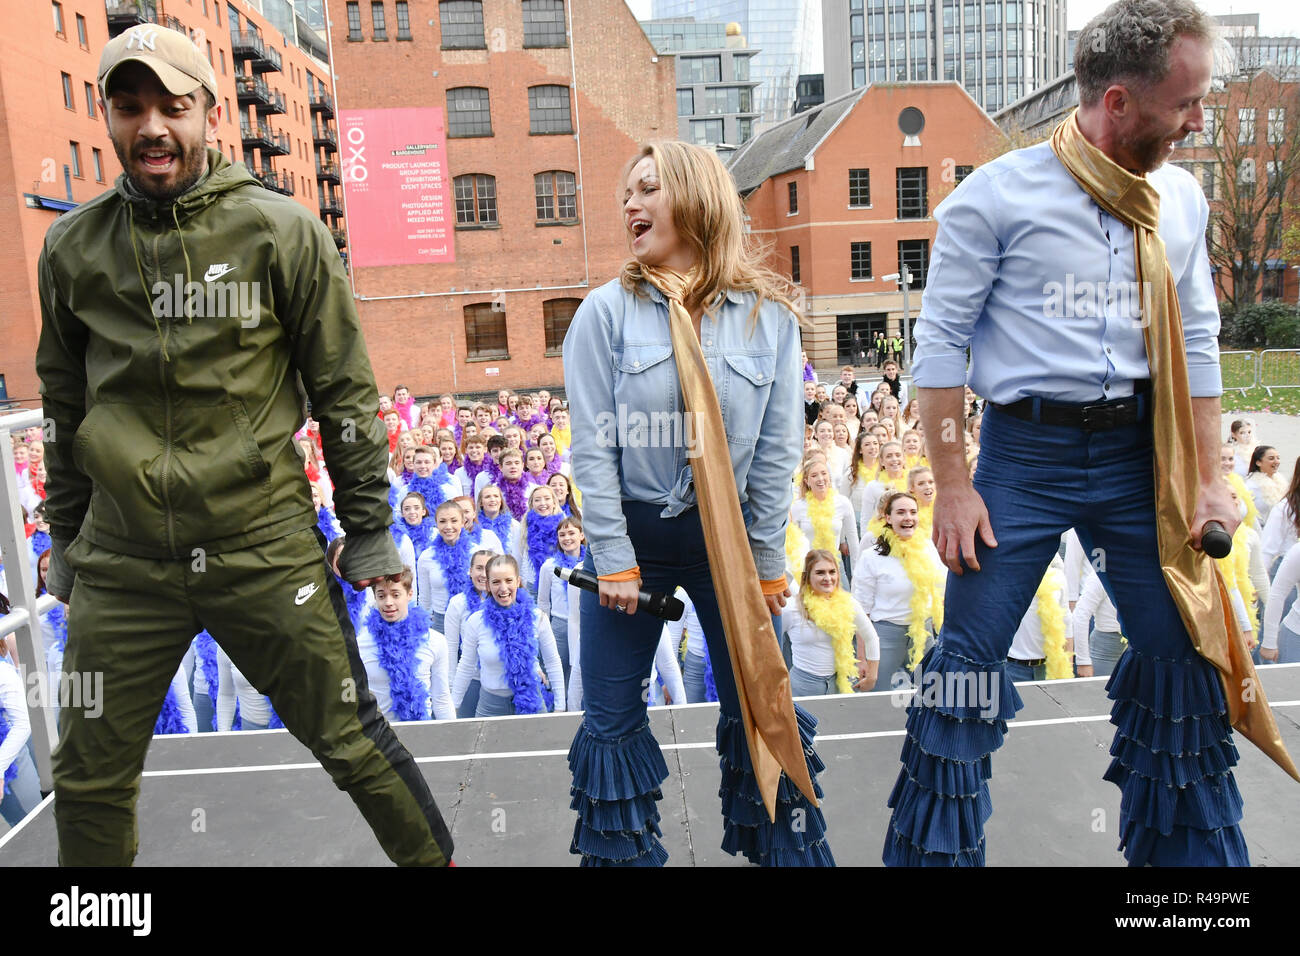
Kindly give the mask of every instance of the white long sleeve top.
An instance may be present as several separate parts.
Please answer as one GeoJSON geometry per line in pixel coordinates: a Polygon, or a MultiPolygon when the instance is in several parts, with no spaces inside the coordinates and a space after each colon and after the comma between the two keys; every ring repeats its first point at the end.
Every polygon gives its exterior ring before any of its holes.
{"type": "Polygon", "coordinates": [[[22,679],[13,664],[6,658],[0,658],[0,703],[3,707],[10,729],[0,745],[0,776],[11,766],[26,746],[31,734],[30,718],[27,708],[22,679]]]}
{"type": "MultiPolygon", "coordinates": [[[[834,495],[834,510],[832,516],[832,528],[836,541],[836,547],[843,545],[848,546],[850,560],[855,564],[858,560],[859,538],[856,519],[852,504],[847,497],[832,490],[828,493],[834,495]]],[[[808,503],[804,497],[794,499],[791,509],[791,518],[802,530],[811,546],[815,539],[815,532],[808,510],[808,503]]]]}
{"type": "MultiPolygon", "coordinates": [[[[871,547],[862,550],[855,565],[851,592],[872,622],[885,621],[902,625],[911,625],[910,603],[913,587],[899,558],[894,555],[882,556],[871,547]]],[[[939,599],[946,583],[946,571],[932,542],[926,540],[926,550],[940,576],[939,599]]]]}
{"type": "MultiPolygon", "coordinates": [[[[431,545],[419,555],[414,569],[416,582],[415,594],[418,605],[428,611],[445,614],[451,594],[449,593],[442,567],[436,559],[434,549],[431,545]]],[[[481,549],[471,547],[466,560],[467,568],[473,551],[481,549]]],[[[492,532],[484,531],[485,538],[492,532]]]]}
{"type": "MultiPolygon", "coordinates": [[[[569,620],[567,637],[571,670],[566,695],[569,710],[575,712],[583,709],[583,691],[581,661],[581,613],[573,613],[569,620]]],[[[568,592],[567,597],[570,607],[576,609],[580,607],[581,594],[580,589],[571,584],[566,584],[568,592]]],[[[684,593],[679,587],[677,597],[682,597],[684,593]]]]}
{"type": "MultiPolygon", "coordinates": [[[[429,689],[428,707],[433,720],[450,720],[455,718],[455,709],[451,703],[447,643],[442,633],[430,627],[424,642],[417,649],[415,655],[416,677],[429,689]]],[[[356,636],[359,654],[367,673],[367,681],[381,711],[390,719],[395,718],[390,675],[381,663],[376,638],[364,623],[358,628],[356,636]]]]}
{"type": "Polygon", "coordinates": [[[1064,558],[1064,573],[1066,584],[1066,593],[1068,601],[1077,602],[1080,598],[1082,584],[1087,574],[1092,570],[1080,540],[1074,529],[1069,529],[1062,536],[1066,546],[1064,558]]]}
{"type": "Polygon", "coordinates": [[[1284,623],[1287,628],[1294,633],[1300,634],[1300,601],[1296,602],[1286,616],[1282,616],[1283,605],[1287,596],[1300,584],[1300,543],[1290,546],[1278,568],[1269,591],[1265,609],[1265,618],[1261,625],[1262,635],[1261,645],[1271,650],[1277,647],[1279,626],[1284,623]]]}
{"type": "Polygon", "coordinates": [[[1297,535],[1294,515],[1285,499],[1281,499],[1270,511],[1264,525],[1260,541],[1261,558],[1265,569],[1271,571],[1274,561],[1300,539],[1297,535]]]}
{"type": "Polygon", "coordinates": [[[650,675],[648,705],[653,706],[663,706],[664,701],[659,689],[658,679],[662,676],[666,691],[673,704],[677,705],[687,703],[681,669],[676,656],[675,650],[678,645],[673,643],[665,622],[657,647],[650,675]]]}
{"type": "MultiPolygon", "coordinates": [[[[1039,607],[1039,598],[1035,595],[1013,637],[1008,656],[1020,660],[1036,660],[1045,658],[1045,643],[1038,611],[1039,607]]],[[[1061,609],[1063,623],[1067,629],[1063,636],[1069,637],[1070,614],[1065,595],[1065,586],[1053,590],[1051,599],[1058,603],[1061,609]]]]}
{"type": "Polygon", "coordinates": [[[673,595],[683,602],[685,609],[682,617],[677,621],[664,622],[675,648],[679,648],[683,632],[685,632],[687,641],[687,652],[701,658],[706,657],[706,640],[692,601],[686,591],[678,586],[673,595]]]}
{"type": "MultiPolygon", "coordinates": [[[[513,697],[513,692],[506,680],[498,646],[495,637],[488,626],[482,610],[473,613],[463,623],[461,629],[461,655],[452,689],[453,704],[458,708],[477,669],[482,688],[492,693],[513,697]]],[[[554,636],[547,618],[534,608],[534,627],[547,679],[555,698],[555,712],[566,711],[566,697],[562,666],[554,636]]]]}
{"type": "Polygon", "coordinates": [[[1093,663],[1090,652],[1090,634],[1094,625],[1098,631],[1120,633],[1120,627],[1114,606],[1104,589],[1100,577],[1089,568],[1084,574],[1084,582],[1072,616],[1071,627],[1074,643],[1076,664],[1087,666],[1093,663]]]}
{"type": "Polygon", "coordinates": [[[550,557],[543,563],[540,574],[537,598],[537,607],[547,616],[569,619],[568,583],[554,573],[557,562],[555,557],[550,557]]]}
{"type": "MultiPolygon", "coordinates": [[[[813,623],[805,614],[801,592],[786,605],[781,616],[782,631],[789,634],[793,665],[816,677],[826,678],[834,676],[836,671],[832,636],[813,623]]],[[[866,660],[879,660],[879,640],[876,630],[859,602],[851,597],[856,637],[862,644],[866,660]]]]}

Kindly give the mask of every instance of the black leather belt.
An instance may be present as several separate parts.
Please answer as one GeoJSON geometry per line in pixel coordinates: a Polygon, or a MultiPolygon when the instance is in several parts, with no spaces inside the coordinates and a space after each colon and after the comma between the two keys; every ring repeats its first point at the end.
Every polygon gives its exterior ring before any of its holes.
{"type": "Polygon", "coordinates": [[[1138,423],[1146,419],[1150,410],[1149,380],[1134,381],[1134,396],[1093,403],[1060,403],[1038,398],[1026,398],[1007,405],[992,405],[998,411],[1025,421],[1041,424],[1077,428],[1087,431],[1107,430],[1138,423]]]}
{"type": "Polygon", "coordinates": [[[1046,663],[1046,659],[1024,660],[1008,657],[1007,660],[1008,663],[1023,665],[1032,668],[1041,666],[1046,663]]]}

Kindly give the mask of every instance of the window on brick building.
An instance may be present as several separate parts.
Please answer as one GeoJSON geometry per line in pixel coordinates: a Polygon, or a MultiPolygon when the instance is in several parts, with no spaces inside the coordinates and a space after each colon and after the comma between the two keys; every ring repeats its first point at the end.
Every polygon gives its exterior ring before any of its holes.
{"type": "Polygon", "coordinates": [[[790,246],[790,275],[792,283],[801,283],[801,273],[800,250],[798,246],[790,246]]]}
{"type": "Polygon", "coordinates": [[[447,90],[448,137],[465,137],[493,136],[488,88],[473,87],[456,87],[447,90]]]}
{"type": "Polygon", "coordinates": [[[535,190],[537,222],[577,222],[576,201],[576,180],[573,173],[565,171],[549,171],[535,175],[535,190]]]}
{"type": "Polygon", "coordinates": [[[896,170],[897,180],[897,219],[914,219],[928,217],[927,172],[926,167],[901,167],[896,170]]]}
{"type": "Polygon", "coordinates": [[[62,84],[65,108],[71,110],[75,110],[75,105],[73,93],[72,81],[69,74],[60,72],[62,84]]]}
{"type": "Polygon", "coordinates": [[[76,22],[79,45],[84,49],[89,49],[86,21],[84,16],[80,14],[76,14],[75,18],[76,22]]]}
{"type": "Polygon", "coordinates": [[[788,200],[788,215],[795,215],[798,211],[798,193],[797,182],[792,181],[787,184],[788,200]]]}
{"type": "Polygon", "coordinates": [[[868,169],[849,169],[849,207],[867,207],[871,206],[870,193],[870,178],[868,169]]]}
{"type": "Polygon", "coordinates": [[[61,37],[66,37],[62,3],[56,1],[52,3],[52,8],[53,18],[56,36],[61,37]]]}
{"type": "Polygon", "coordinates": [[[377,41],[387,41],[384,5],[382,0],[372,0],[371,6],[372,20],[372,40],[377,41]]]}
{"type": "Polygon", "coordinates": [[[865,280],[872,278],[871,261],[871,242],[851,242],[850,254],[851,276],[852,280],[865,280]]]}
{"type": "Polygon", "coordinates": [[[528,90],[530,125],[530,134],[560,134],[573,132],[570,108],[569,87],[554,85],[532,86],[528,90]]]}
{"type": "Polygon", "coordinates": [[[561,355],[564,338],[581,300],[576,298],[563,298],[543,301],[545,352],[547,356],[561,355]]]}
{"type": "Polygon", "coordinates": [[[898,241],[898,257],[900,266],[906,265],[911,273],[911,289],[921,289],[925,287],[928,270],[929,254],[929,239],[924,239],[898,241]]]}
{"type": "Polygon", "coordinates": [[[471,226],[494,225],[498,223],[497,210],[496,183],[493,176],[482,174],[465,174],[454,178],[453,182],[457,221],[458,226],[471,226]]]}
{"type": "Polygon", "coordinates": [[[96,182],[103,183],[105,182],[103,170],[102,153],[99,148],[92,148],[92,156],[93,168],[96,182]]]}
{"type": "Polygon", "coordinates": [[[71,174],[74,178],[82,178],[83,176],[79,143],[70,141],[71,174]]]}
{"type": "Polygon", "coordinates": [[[361,29],[361,18],[358,0],[349,0],[346,5],[348,28],[347,40],[352,41],[359,41],[363,39],[361,29]]]}
{"type": "Polygon", "coordinates": [[[409,3],[405,0],[396,0],[395,4],[397,21],[397,40],[411,40],[409,8],[409,3]]]}
{"type": "Polygon", "coordinates": [[[97,114],[95,104],[96,95],[94,86],[88,82],[83,83],[87,112],[89,118],[95,118],[97,114]]]}
{"type": "Polygon", "coordinates": [[[439,14],[442,34],[441,45],[442,49],[486,49],[482,4],[479,0],[443,0],[439,4],[439,14]]]}
{"type": "Polygon", "coordinates": [[[522,9],[524,33],[524,47],[567,47],[567,37],[564,6],[562,0],[522,0],[522,9]]]}
{"type": "Polygon", "coordinates": [[[968,176],[973,172],[973,165],[957,165],[954,170],[955,176],[955,183],[959,184],[968,176]]]}
{"type": "Polygon", "coordinates": [[[496,309],[491,302],[466,305],[463,309],[466,335],[467,353],[469,359],[486,359],[509,358],[506,317],[504,308],[496,309]]]}

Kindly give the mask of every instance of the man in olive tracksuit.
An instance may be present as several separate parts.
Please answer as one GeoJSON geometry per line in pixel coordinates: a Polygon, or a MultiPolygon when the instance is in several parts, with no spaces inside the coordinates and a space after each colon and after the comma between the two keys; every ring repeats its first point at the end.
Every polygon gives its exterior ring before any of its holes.
{"type": "Polygon", "coordinates": [[[329,231],[300,204],[270,192],[213,148],[220,114],[212,69],[197,47],[176,31],[142,24],[107,43],[99,66],[101,104],[124,174],[111,190],[56,221],[48,231],[38,269],[43,325],[37,357],[45,413],[56,429],[48,448],[48,515],[54,547],[48,589],[72,605],[65,668],[70,675],[103,672],[103,714],[65,707],[54,764],[55,811],[62,865],[126,865],[138,846],[135,810],[144,758],[168,685],[194,634],[206,628],[362,811],[389,857],[400,864],[445,865],[453,853],[450,835],[418,767],[375,707],[338,583],[326,571],[305,475],[292,439],[309,397],[333,476],[337,511],[347,535],[340,572],[359,586],[402,567],[388,531],[385,428],[376,415],[376,388],[344,270],[329,231]]]}

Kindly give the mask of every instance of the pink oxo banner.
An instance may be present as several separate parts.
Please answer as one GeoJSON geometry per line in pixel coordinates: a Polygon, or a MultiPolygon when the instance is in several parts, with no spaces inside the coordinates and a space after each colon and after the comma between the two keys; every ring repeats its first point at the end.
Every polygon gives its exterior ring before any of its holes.
{"type": "Polygon", "coordinates": [[[354,110],[339,111],[341,166],[344,185],[351,261],[355,267],[454,262],[454,214],[446,158],[445,115],[441,107],[354,110]]]}

